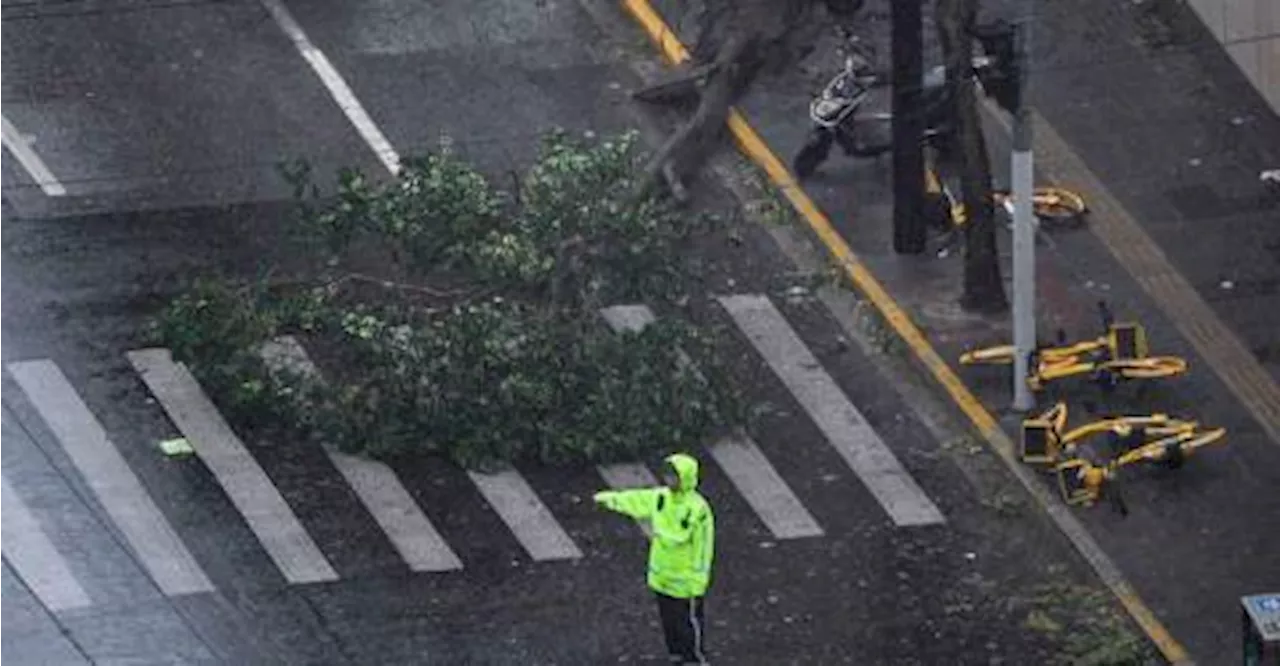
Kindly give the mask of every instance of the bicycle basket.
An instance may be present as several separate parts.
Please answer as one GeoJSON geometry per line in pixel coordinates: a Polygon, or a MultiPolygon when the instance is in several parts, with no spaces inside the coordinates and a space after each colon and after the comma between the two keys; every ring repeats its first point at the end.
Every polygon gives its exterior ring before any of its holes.
{"type": "Polygon", "coordinates": [[[1113,323],[1110,328],[1108,339],[1112,359],[1136,359],[1145,358],[1149,352],[1144,328],[1138,323],[1113,323]]]}
{"type": "Polygon", "coordinates": [[[1021,457],[1023,462],[1031,464],[1051,464],[1056,460],[1059,449],[1058,437],[1049,421],[1040,419],[1028,419],[1023,421],[1021,449],[1021,457]]]}
{"type": "Polygon", "coordinates": [[[1092,494],[1087,488],[1084,481],[1084,473],[1087,463],[1083,460],[1076,459],[1059,463],[1056,468],[1059,490],[1064,502],[1070,505],[1084,504],[1090,502],[1093,498],[1092,494]]]}

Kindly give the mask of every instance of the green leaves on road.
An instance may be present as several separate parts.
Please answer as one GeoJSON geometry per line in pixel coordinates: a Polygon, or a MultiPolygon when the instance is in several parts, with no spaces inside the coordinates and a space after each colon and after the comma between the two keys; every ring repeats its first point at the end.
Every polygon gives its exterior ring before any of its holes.
{"type": "Polygon", "coordinates": [[[1015,597],[1008,602],[1015,608],[1030,608],[1023,626],[1036,632],[1055,647],[1057,654],[1049,663],[1076,666],[1138,666],[1160,662],[1153,648],[1115,608],[1114,601],[1106,590],[1056,580],[1036,586],[1029,597],[1015,597]]]}
{"type": "Polygon", "coordinates": [[[250,427],[283,427],[348,451],[380,456],[442,454],[467,467],[485,467],[522,460],[564,463],[638,458],[648,452],[692,446],[741,421],[744,411],[707,334],[671,316],[639,333],[615,334],[600,319],[598,307],[640,300],[660,309],[686,295],[698,275],[681,256],[692,239],[711,228],[714,219],[677,210],[657,198],[634,196],[640,161],[634,133],[590,143],[557,131],[545,138],[540,156],[511,194],[499,191],[450,149],[407,161],[400,175],[379,184],[352,170],[341,173],[335,197],[321,197],[306,167],[294,167],[288,174],[299,196],[300,214],[294,229],[320,268],[287,285],[204,279],[171,303],[155,322],[151,333],[191,369],[237,424],[250,427]],[[286,372],[269,372],[257,353],[261,343],[284,332],[297,335],[324,374],[323,380],[286,372]],[[700,374],[680,363],[679,348],[695,358],[700,374]]]}

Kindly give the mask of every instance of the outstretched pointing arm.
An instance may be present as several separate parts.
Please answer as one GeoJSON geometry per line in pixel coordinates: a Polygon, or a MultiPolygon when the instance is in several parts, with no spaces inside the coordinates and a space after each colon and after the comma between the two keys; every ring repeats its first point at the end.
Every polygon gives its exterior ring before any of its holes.
{"type": "Polygon", "coordinates": [[[634,489],[611,491],[602,491],[594,494],[594,501],[605,508],[638,519],[650,519],[656,511],[659,489],[655,488],[634,489]]]}

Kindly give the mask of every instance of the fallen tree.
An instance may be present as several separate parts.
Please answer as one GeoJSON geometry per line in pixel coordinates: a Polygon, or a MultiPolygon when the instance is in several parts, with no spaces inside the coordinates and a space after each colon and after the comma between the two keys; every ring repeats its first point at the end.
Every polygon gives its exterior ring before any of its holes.
{"type": "MultiPolygon", "coordinates": [[[[698,34],[689,62],[681,63],[660,80],[634,94],[637,98],[651,102],[694,107],[690,116],[671,135],[647,163],[641,182],[643,194],[662,184],[679,201],[687,200],[685,183],[694,176],[722,140],[729,111],[761,76],[786,72],[812,51],[818,34],[833,23],[850,29],[863,0],[706,0],[696,15],[698,34]]],[[[954,158],[962,175],[962,196],[970,217],[964,231],[965,248],[964,289],[960,305],[969,310],[995,312],[1007,309],[996,243],[989,160],[977,108],[976,88],[971,83],[970,47],[976,12],[976,0],[937,0],[938,29],[948,72],[952,116],[956,130],[954,158]]]]}
{"type": "Polygon", "coordinates": [[[708,0],[697,16],[699,37],[691,52],[691,62],[684,63],[661,81],[635,94],[641,99],[670,103],[686,103],[696,100],[696,107],[691,115],[654,154],[645,170],[645,187],[652,187],[663,181],[676,198],[684,199],[685,181],[697,172],[722,138],[729,111],[762,74],[778,74],[793,66],[810,53],[824,23],[814,16],[823,10],[840,21],[850,20],[861,4],[861,0],[708,0]]]}
{"type": "Polygon", "coordinates": [[[322,441],[349,453],[381,457],[438,455],[475,470],[531,461],[560,465],[629,460],[697,445],[746,422],[747,410],[710,330],[678,316],[664,316],[637,333],[615,333],[600,315],[602,306],[640,302],[670,312],[680,309],[704,277],[690,246],[714,228],[714,217],[680,210],[656,197],[627,202],[644,159],[634,132],[587,142],[559,131],[547,137],[537,160],[507,193],[497,190],[481,173],[448,149],[411,159],[391,181],[379,184],[354,171],[343,171],[336,197],[321,196],[304,166],[289,172],[299,195],[294,263],[316,264],[283,281],[201,278],[158,314],[149,333],[188,367],[239,431],[264,440],[322,441]],[[326,379],[270,368],[262,357],[262,344],[284,334],[295,336],[326,379]]]}

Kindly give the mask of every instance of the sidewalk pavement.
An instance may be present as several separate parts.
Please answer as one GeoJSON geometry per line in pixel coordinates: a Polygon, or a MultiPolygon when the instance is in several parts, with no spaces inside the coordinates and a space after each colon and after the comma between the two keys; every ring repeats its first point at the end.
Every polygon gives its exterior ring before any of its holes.
{"type": "MultiPolygon", "coordinates": [[[[1055,182],[1080,190],[1093,207],[1089,229],[1041,238],[1036,261],[1041,339],[1062,327],[1070,339],[1094,335],[1100,327],[1094,303],[1105,298],[1120,318],[1144,322],[1154,351],[1188,357],[1192,373],[1138,393],[1124,387],[1111,399],[1083,387],[1070,395],[1072,424],[1086,422],[1093,413],[1164,411],[1228,428],[1228,439],[1174,474],[1133,474],[1126,488],[1131,514],[1125,519],[1100,506],[1075,512],[1175,640],[1199,663],[1228,663],[1239,659],[1239,596],[1280,589],[1280,529],[1280,442],[1275,384],[1280,375],[1280,208],[1264,192],[1258,173],[1280,162],[1280,122],[1212,39],[1186,11],[1160,12],[1154,5],[1082,0],[1067,7],[1048,4],[1036,20],[1033,102],[1037,110],[1038,184],[1055,182]]],[[[836,155],[805,188],[857,255],[951,366],[964,348],[1010,339],[1008,317],[981,318],[958,309],[961,258],[897,257],[891,247],[892,202],[888,161],[855,161],[836,155]]],[[[835,65],[828,43],[806,65],[817,74],[759,82],[740,109],[774,152],[786,160],[801,146],[807,127],[807,99],[835,65]]],[[[1007,411],[1012,397],[1007,371],[963,370],[964,382],[1014,437],[1021,418],[1007,411]]],[[[997,184],[1007,181],[1008,134],[992,112],[986,115],[997,184]]],[[[675,1],[658,5],[688,45],[693,37],[675,1]]],[[[867,29],[887,40],[886,11],[875,2],[867,29]]],[[[1006,282],[1011,278],[1008,234],[1001,234],[1006,282]]]]}

